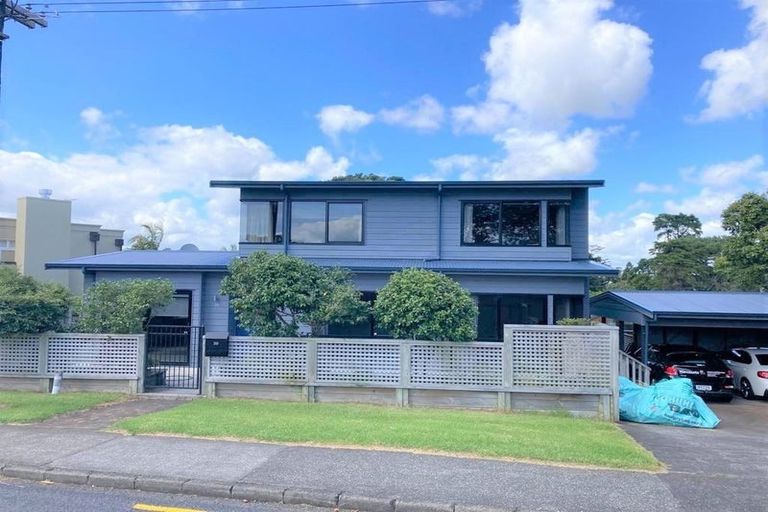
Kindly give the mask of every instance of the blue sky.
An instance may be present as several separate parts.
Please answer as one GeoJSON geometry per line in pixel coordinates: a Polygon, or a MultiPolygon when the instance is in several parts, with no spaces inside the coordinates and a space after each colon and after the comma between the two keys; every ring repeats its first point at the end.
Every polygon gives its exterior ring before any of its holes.
{"type": "Polygon", "coordinates": [[[651,219],[664,210],[699,214],[710,234],[718,233],[718,211],[744,191],[768,189],[765,109],[768,102],[768,0],[572,1],[459,0],[438,4],[254,12],[70,15],[50,18],[48,29],[29,30],[17,24],[7,25],[0,99],[0,214],[12,214],[16,197],[53,187],[55,197],[75,199],[75,217],[133,231],[140,222],[163,221],[171,248],[187,242],[214,249],[236,241],[237,203],[232,191],[208,190],[211,178],[320,179],[347,172],[370,171],[421,179],[495,179],[600,178],[608,184],[592,196],[592,240],[616,266],[643,256],[653,239],[651,219]]]}

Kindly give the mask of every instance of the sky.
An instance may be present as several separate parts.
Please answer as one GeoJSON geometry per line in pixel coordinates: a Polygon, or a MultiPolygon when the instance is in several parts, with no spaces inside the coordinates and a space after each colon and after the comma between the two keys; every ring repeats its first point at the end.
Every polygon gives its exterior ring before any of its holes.
{"type": "MultiPolygon", "coordinates": [[[[239,204],[236,190],[208,188],[210,179],[319,180],[353,172],[372,172],[422,180],[604,179],[607,186],[591,191],[590,240],[615,267],[645,256],[654,239],[652,220],[659,212],[691,213],[701,217],[706,235],[721,234],[719,212],[744,192],[768,190],[768,0],[454,0],[429,4],[352,6],[341,8],[127,14],[67,14],[51,0],[47,9],[62,11],[43,29],[30,30],[16,23],[6,24],[0,102],[0,216],[14,215],[16,198],[52,188],[54,198],[73,200],[73,219],[136,233],[143,222],[163,222],[167,248],[193,242],[203,249],[220,249],[238,241],[239,204]]],[[[227,6],[313,4],[324,0],[261,0],[223,3],[227,6]]],[[[187,9],[205,5],[185,2],[187,9]]]]}

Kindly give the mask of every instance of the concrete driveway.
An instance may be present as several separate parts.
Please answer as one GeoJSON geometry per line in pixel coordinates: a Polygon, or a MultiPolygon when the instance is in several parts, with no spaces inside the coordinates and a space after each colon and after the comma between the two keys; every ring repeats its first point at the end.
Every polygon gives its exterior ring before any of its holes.
{"type": "Polygon", "coordinates": [[[713,403],[709,404],[722,420],[721,424],[714,430],[623,423],[622,428],[669,466],[669,473],[659,476],[661,480],[676,500],[683,511],[768,511],[768,401],[748,401],[735,397],[732,403],[713,403]]]}

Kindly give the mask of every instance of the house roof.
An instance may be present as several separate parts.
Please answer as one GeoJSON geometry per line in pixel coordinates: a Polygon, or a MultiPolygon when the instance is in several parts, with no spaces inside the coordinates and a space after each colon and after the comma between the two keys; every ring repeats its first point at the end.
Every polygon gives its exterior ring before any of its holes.
{"type": "Polygon", "coordinates": [[[750,318],[768,320],[768,293],[734,292],[670,291],[610,291],[591,298],[592,312],[599,315],[602,307],[608,308],[617,304],[630,308],[652,319],[667,318],[688,318],[692,317],[703,318],[750,318]]]}
{"type": "Polygon", "coordinates": [[[233,188],[295,190],[302,189],[388,189],[412,189],[431,190],[454,189],[498,189],[521,188],[581,188],[600,187],[604,186],[604,180],[532,180],[510,181],[384,181],[377,182],[353,181],[259,181],[237,180],[212,180],[209,185],[214,188],[233,188]]]}
{"type": "MultiPolygon", "coordinates": [[[[589,261],[556,261],[552,262],[534,261],[390,259],[355,258],[305,258],[318,265],[328,267],[344,267],[357,272],[385,272],[414,267],[454,273],[505,274],[556,275],[582,276],[595,275],[615,275],[618,271],[602,264],[589,261]]],[[[46,264],[47,269],[120,270],[170,271],[224,271],[238,253],[229,251],[122,251],[55,261],[46,264]]]]}

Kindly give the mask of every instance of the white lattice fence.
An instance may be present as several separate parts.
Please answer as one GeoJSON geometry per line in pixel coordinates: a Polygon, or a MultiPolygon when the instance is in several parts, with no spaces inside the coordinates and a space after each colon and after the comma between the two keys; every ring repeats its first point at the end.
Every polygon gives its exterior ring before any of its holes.
{"type": "Polygon", "coordinates": [[[18,335],[16,336],[7,336],[0,338],[0,374],[22,375],[23,374],[33,375],[39,373],[40,363],[40,336],[34,335],[18,335]]]}
{"type": "Polygon", "coordinates": [[[613,386],[614,364],[612,337],[612,331],[602,328],[570,326],[566,328],[554,326],[506,326],[505,339],[511,344],[512,386],[520,387],[589,390],[610,390],[613,386]]]}
{"type": "Polygon", "coordinates": [[[401,371],[400,350],[399,343],[382,343],[360,342],[356,343],[333,341],[317,341],[317,367],[315,379],[319,383],[339,383],[364,384],[374,386],[388,386],[400,384],[401,371]]]}
{"type": "Polygon", "coordinates": [[[210,382],[241,382],[245,383],[266,382],[305,382],[307,378],[307,343],[300,339],[231,337],[228,357],[211,357],[208,373],[210,382]]]}
{"type": "Polygon", "coordinates": [[[503,383],[503,344],[475,343],[467,344],[449,343],[415,343],[410,345],[410,382],[415,387],[440,387],[444,386],[474,388],[494,388],[501,387],[503,383]]]}
{"type": "Polygon", "coordinates": [[[72,376],[96,378],[137,378],[139,373],[139,344],[142,336],[123,335],[54,334],[49,337],[48,345],[47,374],[53,374],[61,372],[66,376],[72,376]]]}

